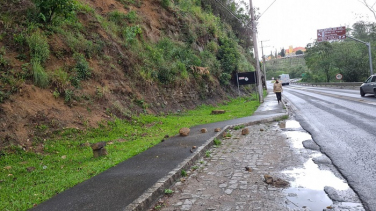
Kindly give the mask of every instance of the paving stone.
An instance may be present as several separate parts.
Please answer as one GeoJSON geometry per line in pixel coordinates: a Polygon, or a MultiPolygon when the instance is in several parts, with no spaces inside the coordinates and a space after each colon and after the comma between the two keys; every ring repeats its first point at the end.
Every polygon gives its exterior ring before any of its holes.
{"type": "Polygon", "coordinates": [[[221,146],[210,149],[212,157],[199,159],[195,165],[199,167],[194,173],[198,175],[189,175],[184,183],[177,183],[170,188],[176,192],[171,196],[166,198],[162,211],[170,211],[189,210],[196,211],[213,210],[217,211],[243,210],[247,211],[260,210],[260,211],[269,210],[287,211],[294,210],[301,211],[310,209],[306,208],[292,208],[288,206],[287,194],[283,193],[283,189],[268,185],[263,182],[264,174],[272,175],[284,179],[289,179],[283,177],[282,170],[302,164],[301,154],[290,148],[289,138],[287,140],[282,131],[278,128],[277,123],[266,123],[247,127],[251,133],[245,136],[240,134],[241,131],[232,131],[230,132],[234,138],[227,139],[223,139],[221,146]],[[245,171],[246,166],[251,168],[253,171],[245,171]],[[260,133],[260,129],[265,130],[260,133]]]}

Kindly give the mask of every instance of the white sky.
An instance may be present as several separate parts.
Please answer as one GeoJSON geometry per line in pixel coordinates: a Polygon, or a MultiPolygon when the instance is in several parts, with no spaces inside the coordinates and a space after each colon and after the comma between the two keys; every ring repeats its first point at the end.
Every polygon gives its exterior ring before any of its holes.
{"type": "MultiPolygon", "coordinates": [[[[274,4],[260,17],[258,25],[258,40],[259,54],[261,58],[261,46],[260,41],[263,41],[265,55],[269,55],[271,51],[275,52],[276,49],[279,53],[281,48],[288,49],[291,44],[294,47],[306,47],[307,43],[312,43],[317,37],[317,29],[322,29],[326,28],[343,26],[350,27],[356,22],[361,20],[374,22],[375,20],[372,13],[361,3],[357,0],[276,0],[274,4]]],[[[258,7],[261,15],[275,0],[252,0],[254,8],[258,7]]],[[[368,0],[368,2],[373,4],[376,0],[368,0]]]]}

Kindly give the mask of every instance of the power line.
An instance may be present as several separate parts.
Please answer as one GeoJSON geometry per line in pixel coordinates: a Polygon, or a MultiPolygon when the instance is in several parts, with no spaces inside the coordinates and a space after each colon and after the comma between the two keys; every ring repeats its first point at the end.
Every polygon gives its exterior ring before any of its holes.
{"type": "Polygon", "coordinates": [[[218,3],[228,12],[236,19],[241,23],[243,22],[235,16],[231,11],[220,2],[217,0],[213,0],[216,1],[218,3]]]}
{"type": "Polygon", "coordinates": [[[261,15],[257,18],[260,19],[263,14],[277,1],[275,0],[274,1],[261,15]]]}

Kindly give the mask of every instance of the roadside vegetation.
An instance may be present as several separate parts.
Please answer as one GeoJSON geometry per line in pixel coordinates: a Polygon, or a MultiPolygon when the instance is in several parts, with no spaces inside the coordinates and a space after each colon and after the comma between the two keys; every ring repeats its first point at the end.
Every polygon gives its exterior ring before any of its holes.
{"type": "MultiPolygon", "coordinates": [[[[290,78],[301,78],[301,81],[308,82],[339,82],[335,77],[339,72],[343,77],[342,82],[361,82],[368,78],[370,72],[368,48],[366,45],[347,38],[346,40],[342,41],[311,43],[307,45],[304,59],[302,58],[288,58],[268,61],[266,66],[268,79],[275,78],[284,73],[290,74],[290,78]]],[[[372,58],[373,62],[375,61],[376,41],[376,22],[368,22],[360,21],[347,28],[347,35],[363,41],[371,43],[372,58]]],[[[284,52],[281,49],[280,55],[284,52]]]]}
{"type": "Polygon", "coordinates": [[[250,25],[250,21],[246,10],[233,0],[221,1],[226,8],[210,0],[143,0],[115,0],[111,3],[117,9],[98,8],[92,0],[1,0],[0,5],[0,128],[0,180],[0,210],[26,210],[75,185],[157,144],[167,135],[172,136],[178,133],[178,128],[226,120],[252,115],[259,104],[253,93],[254,86],[242,86],[241,91],[248,97],[232,98],[238,94],[232,81],[234,73],[254,71],[250,25]],[[182,103],[160,101],[155,95],[163,99],[172,96],[171,90],[181,88],[199,96],[193,103],[190,99],[182,103]],[[108,156],[94,158],[89,144],[106,141],[108,156]],[[227,110],[224,115],[210,115],[212,109],[227,110]],[[37,103],[33,102],[35,92],[44,95],[37,103]],[[185,103],[189,103],[190,109],[195,105],[202,105],[194,110],[187,110],[185,103]],[[52,118],[45,113],[45,109],[57,115],[52,118]],[[25,96],[30,104],[21,105],[25,96]],[[18,134],[20,127],[28,134],[18,134]],[[148,11],[145,3],[154,8],[148,11]],[[218,106],[208,106],[205,101],[218,106]],[[153,19],[152,14],[158,22],[153,24],[153,19]],[[90,118],[96,114],[98,119],[90,118]],[[229,10],[237,17],[230,15],[229,10]],[[149,13],[155,10],[159,13],[149,13]]]}
{"type": "MultiPolygon", "coordinates": [[[[65,98],[68,104],[71,99],[80,98],[74,95],[80,87],[82,81],[89,80],[102,81],[101,75],[90,66],[90,61],[97,60],[103,69],[108,64],[114,71],[125,65],[134,70],[128,73],[133,79],[165,85],[174,85],[182,83],[189,83],[192,78],[198,80],[201,84],[219,80],[222,85],[229,85],[231,77],[234,72],[254,71],[253,63],[253,57],[249,50],[251,45],[248,14],[240,6],[231,1],[226,1],[231,11],[237,15],[238,20],[233,17],[221,6],[208,0],[162,1],[161,6],[174,15],[172,24],[173,28],[166,28],[182,35],[173,37],[162,33],[162,39],[155,43],[147,40],[145,34],[144,18],[131,9],[127,14],[117,9],[104,15],[99,14],[84,0],[33,0],[27,5],[22,5],[21,9],[15,14],[5,9],[20,6],[21,2],[12,0],[5,0],[0,5],[3,9],[0,16],[5,27],[0,33],[0,42],[8,43],[0,48],[0,64],[2,79],[0,83],[0,103],[18,91],[22,84],[31,81],[40,88],[53,90],[56,97],[65,98]],[[16,48],[17,60],[23,62],[22,70],[12,66],[6,49],[16,48]],[[53,57],[57,59],[75,58],[60,67],[51,68],[45,62],[53,57]],[[109,36],[106,40],[93,25],[83,23],[78,17],[85,16],[91,23],[104,29],[109,36]],[[210,73],[203,78],[190,68],[193,66],[200,66],[207,67],[210,73]],[[103,51],[110,48],[121,49],[120,53],[115,56],[103,51]],[[51,42],[55,39],[61,40],[63,45],[52,49],[51,42]],[[117,44],[113,45],[114,40],[117,44]]],[[[141,1],[122,0],[123,8],[140,7],[141,1]]]]}
{"type": "MultiPolygon", "coordinates": [[[[118,119],[112,122],[100,124],[98,128],[82,131],[74,129],[67,129],[60,132],[61,138],[56,140],[43,140],[43,152],[39,153],[28,152],[18,146],[12,146],[0,152],[0,166],[2,167],[0,177],[0,210],[26,210],[79,183],[90,178],[119,163],[161,142],[165,135],[173,136],[178,134],[178,129],[182,127],[191,127],[195,125],[204,124],[237,118],[252,115],[259,105],[257,97],[241,97],[217,106],[202,105],[198,109],[184,112],[159,116],[149,115],[141,115],[129,121],[118,119]],[[108,155],[104,157],[94,158],[90,143],[95,143],[106,140],[108,155]],[[224,115],[210,115],[213,109],[227,110],[224,115]]],[[[40,126],[39,130],[45,130],[47,126],[40,126]]]]}

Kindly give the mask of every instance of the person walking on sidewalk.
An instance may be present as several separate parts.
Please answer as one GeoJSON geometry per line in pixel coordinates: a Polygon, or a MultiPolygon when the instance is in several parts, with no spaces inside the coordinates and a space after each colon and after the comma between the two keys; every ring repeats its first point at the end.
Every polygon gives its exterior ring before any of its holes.
{"type": "Polygon", "coordinates": [[[281,96],[281,94],[283,90],[282,85],[283,84],[279,82],[278,79],[276,79],[274,84],[273,87],[273,91],[276,95],[278,103],[282,102],[281,101],[282,94],[281,96]]]}

